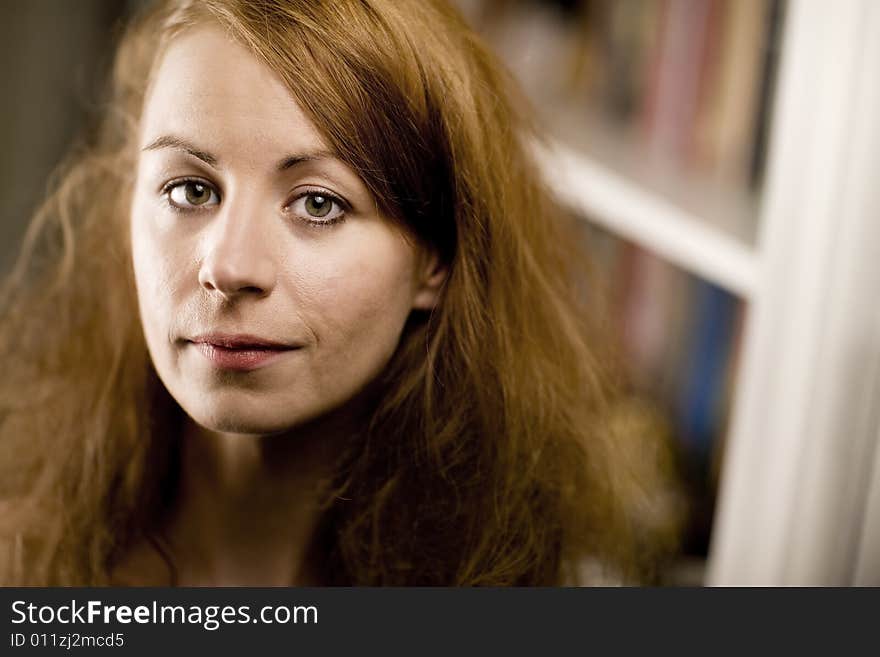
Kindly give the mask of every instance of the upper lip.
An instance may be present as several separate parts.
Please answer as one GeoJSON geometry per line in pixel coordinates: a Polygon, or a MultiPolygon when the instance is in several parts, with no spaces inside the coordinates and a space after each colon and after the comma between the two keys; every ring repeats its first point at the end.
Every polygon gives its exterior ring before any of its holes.
{"type": "Polygon", "coordinates": [[[191,337],[190,341],[194,343],[203,343],[230,349],[244,349],[251,348],[283,350],[284,349],[293,349],[299,346],[288,343],[284,343],[254,335],[246,334],[218,333],[207,333],[191,337]]]}

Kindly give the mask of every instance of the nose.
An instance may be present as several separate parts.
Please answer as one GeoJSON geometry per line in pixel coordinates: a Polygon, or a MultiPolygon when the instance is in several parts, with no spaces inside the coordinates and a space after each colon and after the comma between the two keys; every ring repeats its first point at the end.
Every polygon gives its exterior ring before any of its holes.
{"type": "Polygon", "coordinates": [[[268,296],[276,284],[277,272],[269,237],[257,222],[244,220],[230,213],[224,213],[211,228],[206,244],[206,250],[199,268],[199,284],[212,294],[219,294],[228,299],[249,295],[260,297],[268,296]]]}

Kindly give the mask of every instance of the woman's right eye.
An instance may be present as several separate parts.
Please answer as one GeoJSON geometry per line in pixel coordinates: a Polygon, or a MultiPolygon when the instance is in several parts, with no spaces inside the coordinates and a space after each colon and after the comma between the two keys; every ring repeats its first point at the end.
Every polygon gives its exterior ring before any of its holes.
{"type": "Polygon", "coordinates": [[[219,196],[215,189],[207,183],[196,180],[184,180],[172,183],[165,187],[164,193],[171,205],[180,209],[193,209],[209,207],[219,204],[219,196]]]}

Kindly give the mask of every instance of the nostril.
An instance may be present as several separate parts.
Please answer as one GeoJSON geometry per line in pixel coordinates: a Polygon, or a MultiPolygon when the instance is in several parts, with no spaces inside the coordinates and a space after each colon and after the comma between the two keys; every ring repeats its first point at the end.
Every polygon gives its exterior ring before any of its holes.
{"type": "Polygon", "coordinates": [[[223,249],[217,248],[201,262],[198,277],[202,289],[212,293],[218,293],[226,297],[243,296],[266,297],[274,287],[276,272],[273,262],[250,249],[230,248],[223,249]]]}

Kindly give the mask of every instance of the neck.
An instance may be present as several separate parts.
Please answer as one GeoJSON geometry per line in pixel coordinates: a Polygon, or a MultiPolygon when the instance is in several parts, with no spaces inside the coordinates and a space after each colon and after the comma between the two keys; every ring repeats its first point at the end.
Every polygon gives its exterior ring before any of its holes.
{"type": "Polygon", "coordinates": [[[364,409],[362,400],[354,400],[335,412],[277,436],[234,434],[207,430],[187,418],[182,434],[179,487],[175,503],[162,532],[182,586],[283,586],[320,584],[321,556],[314,551],[319,528],[340,459],[357,432],[364,409]]]}
{"type": "Polygon", "coordinates": [[[341,437],[298,432],[275,436],[257,436],[214,432],[188,422],[183,438],[179,496],[166,533],[180,577],[180,585],[279,586],[314,583],[308,557],[322,514],[321,506],[331,481],[335,460],[342,448],[341,437]]]}
{"type": "Polygon", "coordinates": [[[341,458],[359,431],[372,403],[367,390],[340,409],[285,433],[274,435],[232,434],[207,430],[186,417],[181,433],[179,485],[173,506],[157,531],[158,546],[146,540],[132,545],[110,575],[116,585],[168,585],[168,563],[159,550],[167,552],[177,574],[177,586],[282,586],[319,584],[323,556],[315,551],[317,534],[341,458]]]}

